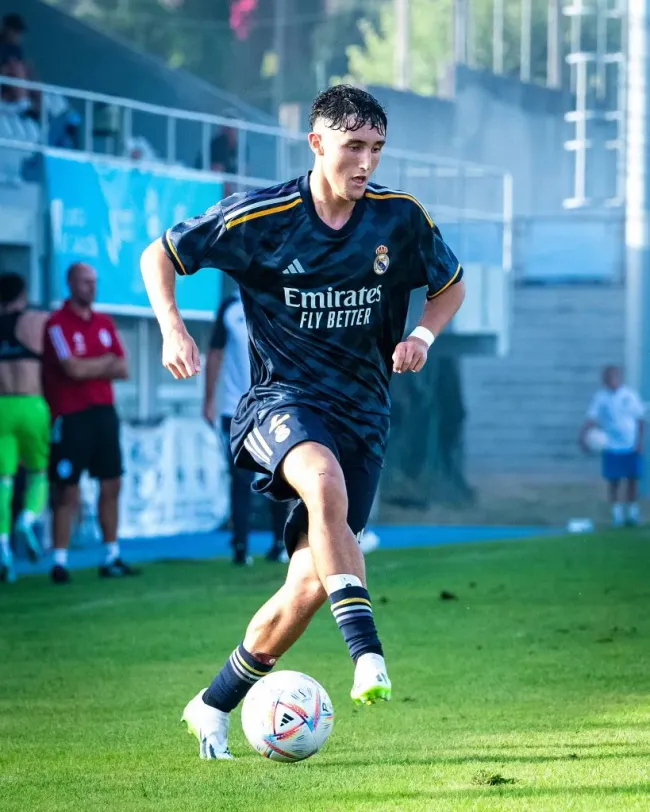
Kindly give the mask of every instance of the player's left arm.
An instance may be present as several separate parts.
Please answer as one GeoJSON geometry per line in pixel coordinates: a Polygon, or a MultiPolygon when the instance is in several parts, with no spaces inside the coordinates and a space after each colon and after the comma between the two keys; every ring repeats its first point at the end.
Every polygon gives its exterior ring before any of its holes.
{"type": "Polygon", "coordinates": [[[425,213],[418,206],[416,226],[417,242],[415,259],[412,269],[411,286],[415,288],[427,285],[427,300],[418,325],[410,335],[396,346],[393,356],[393,372],[400,373],[409,371],[419,372],[426,362],[429,348],[435,339],[451,320],[462,304],[465,294],[462,267],[453,253],[443,240],[440,232],[425,213]]]}
{"type": "Polygon", "coordinates": [[[431,343],[425,330],[434,338],[439,335],[451,320],[462,304],[465,294],[464,282],[460,280],[435,298],[427,300],[416,330],[397,346],[393,355],[393,372],[400,373],[409,371],[419,372],[426,362],[431,343]],[[420,335],[414,334],[420,332],[420,335]]]}

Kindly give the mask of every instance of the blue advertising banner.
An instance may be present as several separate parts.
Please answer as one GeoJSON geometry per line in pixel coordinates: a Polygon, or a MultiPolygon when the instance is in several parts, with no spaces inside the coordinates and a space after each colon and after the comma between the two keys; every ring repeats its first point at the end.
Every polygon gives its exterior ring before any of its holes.
{"type": "MultiPolygon", "coordinates": [[[[139,268],[140,257],[143,250],[167,228],[188,217],[202,213],[222,198],[222,184],[191,170],[149,166],[145,168],[104,160],[90,160],[83,156],[50,154],[45,155],[45,168],[50,211],[52,272],[51,299],[58,302],[66,297],[65,273],[69,265],[76,261],[88,262],[98,273],[97,304],[105,311],[127,314],[151,313],[139,268]]],[[[213,317],[221,297],[222,274],[207,268],[195,276],[177,280],[177,296],[180,309],[185,316],[200,318],[213,317]]]]}

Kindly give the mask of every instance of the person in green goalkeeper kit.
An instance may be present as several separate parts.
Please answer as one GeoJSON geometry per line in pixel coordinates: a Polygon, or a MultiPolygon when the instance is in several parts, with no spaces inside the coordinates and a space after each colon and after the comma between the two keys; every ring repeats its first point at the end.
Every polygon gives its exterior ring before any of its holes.
{"type": "Polygon", "coordinates": [[[23,509],[16,522],[16,532],[23,540],[31,558],[36,559],[40,553],[40,547],[33,529],[34,522],[43,510],[47,500],[47,473],[50,425],[49,410],[42,396],[41,367],[44,327],[48,314],[29,309],[24,280],[16,273],[1,273],[0,278],[0,580],[10,582],[15,581],[15,570],[10,543],[11,521],[11,507],[15,475],[21,462],[26,469],[27,478],[23,509]]]}

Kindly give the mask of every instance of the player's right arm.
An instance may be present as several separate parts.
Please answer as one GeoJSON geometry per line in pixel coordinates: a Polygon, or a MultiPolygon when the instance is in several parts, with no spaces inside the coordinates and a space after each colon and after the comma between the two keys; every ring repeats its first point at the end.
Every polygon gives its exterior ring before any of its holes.
{"type": "Polygon", "coordinates": [[[153,310],[160,327],[163,340],[162,357],[162,364],[176,379],[192,377],[200,371],[199,351],[185,326],[177,306],[175,294],[175,281],[176,271],[174,265],[165,252],[161,239],[146,248],[141,257],[141,270],[146,290],[153,310]]]}
{"type": "Polygon", "coordinates": [[[599,426],[600,396],[598,392],[592,399],[591,403],[587,412],[586,417],[580,429],[578,436],[578,444],[584,451],[588,451],[588,448],[586,440],[587,435],[590,430],[599,426]]]}
{"type": "Polygon", "coordinates": [[[198,348],[186,329],[176,302],[175,291],[175,274],[183,276],[194,274],[201,268],[217,268],[240,280],[250,265],[250,257],[245,247],[244,229],[232,225],[229,229],[225,224],[222,205],[218,204],[203,215],[182,222],[167,230],[161,239],[153,243],[144,251],[141,261],[141,269],[146,289],[153,309],[161,329],[163,340],[163,365],[177,378],[186,378],[195,375],[200,369],[198,348]]]}

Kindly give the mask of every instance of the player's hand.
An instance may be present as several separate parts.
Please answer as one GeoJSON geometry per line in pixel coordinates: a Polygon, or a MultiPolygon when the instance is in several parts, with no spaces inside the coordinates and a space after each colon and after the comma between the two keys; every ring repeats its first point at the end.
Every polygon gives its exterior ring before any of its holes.
{"type": "Polygon", "coordinates": [[[214,429],[215,427],[215,405],[213,399],[205,399],[203,405],[202,413],[203,417],[209,426],[214,429]]]}
{"type": "Polygon", "coordinates": [[[163,366],[170,371],[174,378],[178,379],[194,377],[200,370],[200,358],[198,348],[184,326],[173,328],[163,335],[162,362],[163,366]]]}
{"type": "Polygon", "coordinates": [[[426,362],[428,354],[428,348],[426,342],[419,338],[415,337],[409,337],[404,341],[397,345],[392,357],[393,361],[393,372],[399,373],[411,371],[414,372],[419,372],[423,367],[426,362]]]}

